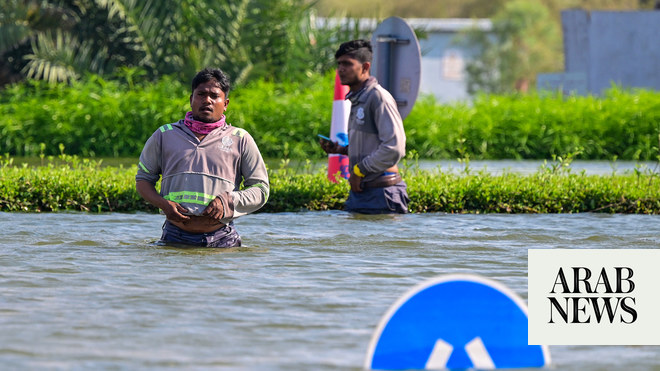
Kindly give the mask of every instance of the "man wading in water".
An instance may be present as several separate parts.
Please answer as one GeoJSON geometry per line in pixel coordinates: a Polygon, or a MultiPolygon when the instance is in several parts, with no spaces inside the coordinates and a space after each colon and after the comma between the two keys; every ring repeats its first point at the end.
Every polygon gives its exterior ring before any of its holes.
{"type": "Polygon", "coordinates": [[[406,139],[401,118],[395,100],[389,92],[379,85],[375,77],[370,76],[370,68],[373,54],[371,43],[365,40],[354,40],[341,44],[336,53],[337,73],[342,84],[351,87],[346,97],[352,105],[348,123],[349,146],[341,146],[336,142],[321,141],[320,143],[325,152],[329,154],[336,153],[349,156],[350,181],[351,190],[344,210],[368,214],[389,213],[406,213],[409,200],[405,183],[399,174],[397,164],[404,155],[406,139]]]}
{"type": "Polygon", "coordinates": [[[162,242],[211,247],[233,247],[241,245],[241,239],[233,224],[235,218],[256,211],[265,204],[269,193],[269,183],[264,161],[252,137],[244,130],[226,123],[224,114],[229,102],[227,98],[230,87],[229,78],[219,69],[203,69],[193,78],[190,100],[191,112],[178,122],[165,125],[156,130],[146,143],[140,156],[136,182],[137,191],[146,201],[162,210],[166,217],[161,238],[162,242]],[[162,174],[162,179],[160,195],[156,190],[155,185],[162,174]]]}

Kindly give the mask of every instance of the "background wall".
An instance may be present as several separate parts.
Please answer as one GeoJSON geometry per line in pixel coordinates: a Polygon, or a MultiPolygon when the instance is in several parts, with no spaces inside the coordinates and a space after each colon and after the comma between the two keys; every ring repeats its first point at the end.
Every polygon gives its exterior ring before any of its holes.
{"type": "Polygon", "coordinates": [[[589,93],[599,94],[615,84],[625,87],[636,87],[660,90],[660,11],[624,12],[613,12],[574,10],[562,11],[562,25],[564,37],[565,63],[565,73],[539,76],[539,88],[561,88],[565,91],[573,90],[580,94],[589,93]]]}
{"type": "Polygon", "coordinates": [[[481,19],[408,19],[406,20],[415,30],[422,30],[426,32],[426,37],[419,40],[422,56],[420,93],[432,94],[441,102],[457,101],[470,99],[467,89],[467,76],[464,70],[466,61],[472,57],[472,53],[466,49],[454,43],[454,39],[458,33],[473,27],[486,31],[491,29],[491,20],[481,19]]]}

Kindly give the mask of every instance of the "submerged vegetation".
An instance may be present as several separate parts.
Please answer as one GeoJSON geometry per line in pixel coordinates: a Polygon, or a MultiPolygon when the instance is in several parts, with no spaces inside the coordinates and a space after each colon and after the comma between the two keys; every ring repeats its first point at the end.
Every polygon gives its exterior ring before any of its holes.
{"type": "MultiPolygon", "coordinates": [[[[403,176],[408,185],[411,212],[482,213],[567,213],[590,212],[619,213],[660,214],[660,176],[652,169],[637,169],[631,173],[594,176],[571,172],[569,157],[556,159],[531,175],[509,173],[494,175],[482,171],[473,173],[467,164],[461,173],[420,170],[417,166],[404,164],[403,176]]],[[[0,159],[0,211],[46,212],[71,210],[90,212],[156,212],[157,210],[141,199],[135,190],[134,181],[136,167],[103,167],[100,162],[61,154],[58,159],[42,157],[43,165],[35,167],[14,163],[12,158],[4,156],[0,159]]],[[[273,212],[342,209],[349,187],[347,182],[332,183],[327,178],[324,170],[308,172],[294,171],[284,160],[278,169],[269,169],[271,190],[268,202],[260,212],[273,212]]]]}

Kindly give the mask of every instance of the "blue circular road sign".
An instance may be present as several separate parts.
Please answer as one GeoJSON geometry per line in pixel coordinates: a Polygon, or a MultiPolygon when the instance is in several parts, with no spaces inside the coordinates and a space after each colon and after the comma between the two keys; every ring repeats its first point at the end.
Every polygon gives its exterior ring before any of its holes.
{"type": "Polygon", "coordinates": [[[413,288],[395,303],[383,317],[372,338],[365,362],[365,369],[423,369],[466,368],[491,369],[498,368],[541,367],[550,363],[549,351],[546,346],[528,344],[528,325],[526,305],[519,296],[503,285],[480,276],[472,275],[448,275],[438,277],[413,288]]]}

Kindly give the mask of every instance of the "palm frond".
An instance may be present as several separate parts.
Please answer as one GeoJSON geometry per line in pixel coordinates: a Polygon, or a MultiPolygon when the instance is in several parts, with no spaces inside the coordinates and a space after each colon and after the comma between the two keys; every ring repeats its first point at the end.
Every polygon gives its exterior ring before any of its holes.
{"type": "Polygon", "coordinates": [[[149,0],[145,1],[129,0],[94,0],[98,5],[107,9],[109,19],[115,17],[121,20],[122,26],[116,29],[116,33],[121,36],[121,40],[130,50],[142,52],[145,54],[140,61],[134,61],[136,65],[148,67],[153,67],[153,55],[154,41],[152,36],[160,26],[158,19],[153,17],[152,13],[157,9],[167,8],[166,4],[156,1],[149,0]]]}
{"type": "Polygon", "coordinates": [[[30,78],[41,80],[45,80],[52,83],[77,79],[78,75],[75,70],[75,54],[80,45],[76,37],[58,30],[54,34],[50,32],[41,33],[32,41],[32,47],[33,53],[25,56],[28,61],[23,73],[30,78]]]}

